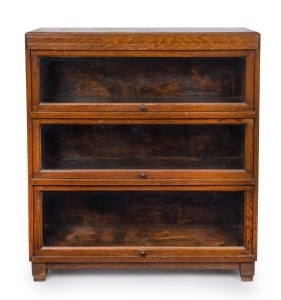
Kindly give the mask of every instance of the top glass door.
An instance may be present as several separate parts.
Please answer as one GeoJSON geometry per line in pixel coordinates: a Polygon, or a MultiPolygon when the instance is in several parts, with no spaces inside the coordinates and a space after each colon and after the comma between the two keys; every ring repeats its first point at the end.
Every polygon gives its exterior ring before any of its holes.
{"type": "Polygon", "coordinates": [[[75,103],[85,104],[128,103],[201,103],[245,103],[246,93],[245,79],[246,73],[246,56],[234,57],[135,57],[53,57],[41,56],[40,61],[40,103],[46,104],[75,103]]]}

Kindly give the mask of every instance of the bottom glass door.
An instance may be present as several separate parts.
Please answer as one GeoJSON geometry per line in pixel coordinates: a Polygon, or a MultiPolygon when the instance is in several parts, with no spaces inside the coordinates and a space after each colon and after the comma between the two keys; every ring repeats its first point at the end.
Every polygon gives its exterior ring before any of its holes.
{"type": "Polygon", "coordinates": [[[68,247],[123,246],[149,246],[164,247],[168,246],[183,247],[227,247],[244,246],[244,191],[222,192],[188,191],[172,192],[166,191],[162,192],[156,191],[105,191],[43,191],[42,197],[43,247],[68,247]]]}

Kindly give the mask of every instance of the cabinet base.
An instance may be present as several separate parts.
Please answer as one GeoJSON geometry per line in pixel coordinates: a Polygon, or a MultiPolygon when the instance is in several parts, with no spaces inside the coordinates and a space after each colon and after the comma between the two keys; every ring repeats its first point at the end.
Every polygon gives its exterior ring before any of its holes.
{"type": "Polygon", "coordinates": [[[32,273],[35,281],[44,281],[46,278],[48,269],[58,270],[71,269],[168,269],[226,269],[239,269],[242,281],[253,281],[255,262],[247,263],[198,263],[192,262],[194,263],[32,263],[32,273]]]}

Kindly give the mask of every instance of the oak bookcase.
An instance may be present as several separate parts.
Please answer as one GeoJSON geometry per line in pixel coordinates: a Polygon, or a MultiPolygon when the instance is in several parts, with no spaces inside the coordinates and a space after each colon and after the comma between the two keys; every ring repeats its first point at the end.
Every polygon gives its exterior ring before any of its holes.
{"type": "Polygon", "coordinates": [[[158,29],[42,28],[26,33],[29,188],[29,243],[34,281],[45,280],[48,269],[108,268],[179,269],[239,269],[243,281],[253,280],[255,262],[257,254],[258,141],[259,91],[259,33],[243,28],[164,28],[158,29]]]}

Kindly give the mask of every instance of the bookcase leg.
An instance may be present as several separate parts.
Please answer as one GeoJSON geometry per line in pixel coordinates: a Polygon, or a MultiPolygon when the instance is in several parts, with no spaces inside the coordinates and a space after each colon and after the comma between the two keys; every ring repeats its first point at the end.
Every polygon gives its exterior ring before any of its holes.
{"type": "Polygon", "coordinates": [[[46,263],[32,263],[32,274],[35,282],[36,281],[45,281],[47,274],[47,270],[46,263]]]}
{"type": "Polygon", "coordinates": [[[253,281],[253,277],[255,272],[255,263],[253,262],[249,263],[241,263],[240,268],[240,272],[241,280],[244,281],[253,281]]]}

